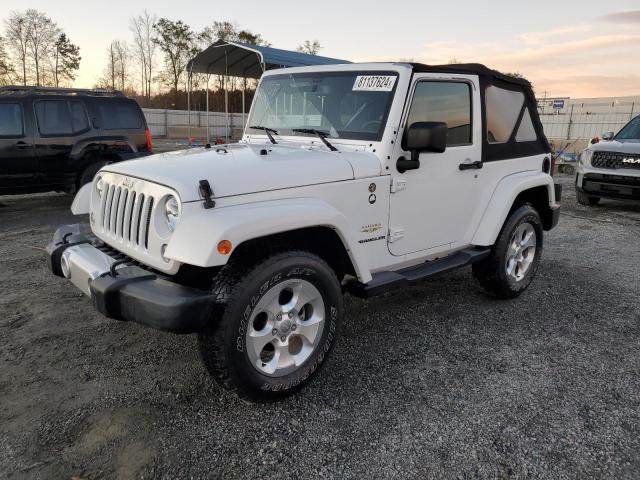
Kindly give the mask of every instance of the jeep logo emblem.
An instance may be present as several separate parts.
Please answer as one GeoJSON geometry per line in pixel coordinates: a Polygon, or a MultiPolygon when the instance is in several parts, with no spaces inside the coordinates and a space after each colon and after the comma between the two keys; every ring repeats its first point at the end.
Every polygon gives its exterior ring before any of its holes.
{"type": "Polygon", "coordinates": [[[125,177],[124,181],[123,179],[122,185],[126,188],[130,189],[133,187],[133,183],[134,183],[132,179],[128,177],[125,177]]]}
{"type": "Polygon", "coordinates": [[[640,164],[640,158],[634,158],[628,157],[630,158],[624,158],[622,159],[622,163],[631,164],[640,164]]]}

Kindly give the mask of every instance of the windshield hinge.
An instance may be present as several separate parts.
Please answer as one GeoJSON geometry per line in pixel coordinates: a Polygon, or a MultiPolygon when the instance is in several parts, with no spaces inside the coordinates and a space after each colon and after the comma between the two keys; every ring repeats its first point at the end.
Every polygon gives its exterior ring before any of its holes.
{"type": "Polygon", "coordinates": [[[390,192],[393,193],[406,189],[407,184],[407,180],[405,178],[397,177],[392,179],[390,192]]]}
{"type": "Polygon", "coordinates": [[[388,237],[388,241],[389,243],[393,243],[398,240],[404,237],[405,235],[405,231],[403,227],[393,227],[395,228],[390,228],[388,237]]]}

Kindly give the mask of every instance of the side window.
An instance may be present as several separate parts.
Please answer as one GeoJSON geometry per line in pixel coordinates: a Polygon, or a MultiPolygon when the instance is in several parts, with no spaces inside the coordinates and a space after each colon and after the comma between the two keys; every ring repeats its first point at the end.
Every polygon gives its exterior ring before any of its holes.
{"type": "MultiPolygon", "coordinates": [[[[494,86],[489,86],[485,92],[486,113],[487,121],[487,141],[494,144],[507,142],[512,134],[523,106],[524,102],[524,94],[519,91],[513,91],[504,89],[494,86]]],[[[533,126],[531,122],[531,130],[533,126]]]]}
{"type": "Polygon", "coordinates": [[[516,142],[521,142],[536,141],[537,137],[530,114],[528,108],[526,108],[523,115],[518,131],[515,138],[516,142]]]}
{"type": "Polygon", "coordinates": [[[80,101],[70,101],[69,104],[71,116],[73,131],[77,133],[85,131],[89,129],[89,125],[87,115],[85,108],[84,103],[80,101]]]}
{"type": "Polygon", "coordinates": [[[23,114],[20,104],[14,103],[0,103],[0,136],[7,137],[21,137],[24,135],[23,124],[23,114]]]}
{"type": "Polygon", "coordinates": [[[416,122],[445,122],[448,128],[447,139],[447,147],[472,144],[471,115],[471,89],[467,83],[457,82],[424,81],[417,84],[408,117],[407,127],[416,122]]]}
{"type": "Polygon", "coordinates": [[[142,127],[139,109],[134,102],[124,101],[101,101],[99,107],[103,128],[107,130],[128,129],[137,129],[142,127]]]}
{"type": "Polygon", "coordinates": [[[38,126],[39,130],[42,135],[70,135],[73,131],[68,102],[65,100],[41,100],[36,102],[35,107],[38,126]]]}

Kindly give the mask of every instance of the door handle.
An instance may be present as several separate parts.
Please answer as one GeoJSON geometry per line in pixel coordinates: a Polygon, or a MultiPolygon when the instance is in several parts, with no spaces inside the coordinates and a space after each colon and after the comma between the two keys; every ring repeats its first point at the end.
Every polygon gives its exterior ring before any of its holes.
{"type": "Polygon", "coordinates": [[[21,141],[20,141],[15,144],[16,148],[20,149],[25,148],[31,147],[34,145],[32,144],[21,141]]]}
{"type": "Polygon", "coordinates": [[[459,170],[464,171],[464,170],[475,169],[482,169],[484,164],[480,161],[473,161],[475,162],[471,162],[463,163],[459,164],[459,170]]]}

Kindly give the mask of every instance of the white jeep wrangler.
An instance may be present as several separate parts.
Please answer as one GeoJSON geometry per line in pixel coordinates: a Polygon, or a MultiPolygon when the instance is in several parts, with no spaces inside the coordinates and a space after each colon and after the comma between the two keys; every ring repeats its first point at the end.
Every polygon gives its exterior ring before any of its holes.
{"type": "Polygon", "coordinates": [[[472,264],[475,278],[497,298],[515,298],[529,285],[537,269],[543,249],[543,233],[558,222],[560,190],[551,177],[550,148],[544,136],[530,84],[478,65],[427,66],[418,64],[382,63],[318,66],[269,71],[261,79],[241,143],[155,155],[144,159],[105,166],[76,196],[71,211],[89,215],[90,233],[78,225],[60,227],[48,248],[50,268],[56,275],[66,277],[91,298],[97,310],[109,318],[133,321],[172,332],[198,333],[202,360],[213,377],[224,386],[254,400],[273,400],[296,390],[317,372],[335,342],[343,315],[343,291],[365,297],[407,285],[433,274],[472,264]]]}

